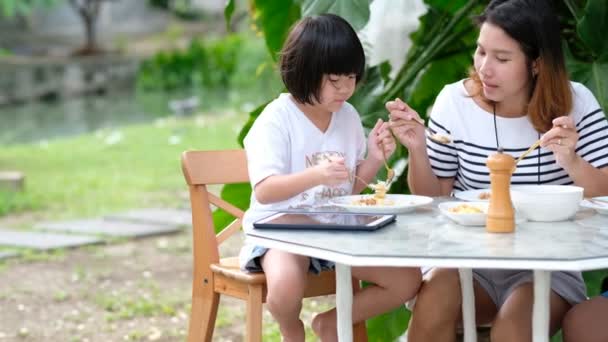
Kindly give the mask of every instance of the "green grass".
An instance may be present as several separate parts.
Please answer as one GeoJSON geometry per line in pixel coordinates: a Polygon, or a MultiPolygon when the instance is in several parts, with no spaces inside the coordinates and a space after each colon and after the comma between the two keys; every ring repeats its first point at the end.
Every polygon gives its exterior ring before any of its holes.
{"type": "Polygon", "coordinates": [[[131,208],[163,206],[176,207],[187,203],[187,191],[180,167],[180,153],[189,149],[215,149],[238,148],[236,137],[246,118],[245,114],[227,114],[221,115],[202,115],[188,119],[164,119],[150,124],[130,126],[114,131],[101,131],[94,134],[52,141],[46,144],[5,146],[0,149],[0,170],[18,170],[26,175],[26,191],[19,197],[28,199],[28,203],[20,203],[17,209],[35,209],[32,220],[67,218],[82,218],[106,214],[131,208]]]}

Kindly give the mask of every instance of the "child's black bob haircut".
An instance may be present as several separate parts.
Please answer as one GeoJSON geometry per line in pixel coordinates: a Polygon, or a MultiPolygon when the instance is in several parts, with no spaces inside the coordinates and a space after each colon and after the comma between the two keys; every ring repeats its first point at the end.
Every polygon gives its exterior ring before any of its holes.
{"type": "Polygon", "coordinates": [[[298,102],[305,104],[313,104],[320,101],[320,94],[322,77],[326,74],[344,75],[355,74],[357,83],[363,77],[365,66],[365,56],[361,43],[353,29],[347,21],[337,15],[329,14],[324,14],[316,16],[305,17],[294,26],[289,35],[281,52],[279,66],[282,79],[287,89],[298,102]]]}

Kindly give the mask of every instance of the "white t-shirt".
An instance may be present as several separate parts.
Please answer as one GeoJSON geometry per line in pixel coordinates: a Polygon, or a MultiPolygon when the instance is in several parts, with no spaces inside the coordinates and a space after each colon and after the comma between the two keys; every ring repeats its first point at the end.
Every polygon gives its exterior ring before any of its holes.
{"type": "MultiPolygon", "coordinates": [[[[462,190],[486,188],[490,186],[489,170],[486,165],[487,157],[497,151],[497,144],[516,159],[521,154],[541,136],[533,127],[527,116],[515,118],[507,118],[496,116],[496,126],[494,122],[494,115],[478,106],[466,91],[463,79],[461,81],[445,86],[438,96],[432,110],[429,125],[434,131],[450,134],[454,142],[452,145],[442,145],[427,139],[427,149],[434,173],[439,177],[455,177],[454,190],[462,190]]],[[[608,167],[608,123],[600,106],[591,92],[583,84],[571,82],[573,97],[573,108],[569,115],[573,117],[579,137],[576,149],[577,154],[597,168],[608,167]]],[[[539,148],[528,155],[519,163],[510,184],[574,184],[569,176],[556,162],[552,152],[543,148],[539,148]]]]}
{"type": "MultiPolygon", "coordinates": [[[[270,176],[290,174],[302,171],[332,157],[343,157],[351,175],[355,174],[357,165],[364,159],[366,150],[366,141],[359,114],[352,105],[345,103],[339,111],[333,113],[329,126],[325,132],[320,131],[295,104],[290,94],[284,93],[267,105],[254,123],[244,140],[244,144],[247,156],[249,177],[252,187],[270,176]]],[[[270,204],[261,204],[256,200],[255,189],[252,193],[250,207],[245,214],[243,226],[247,231],[257,219],[270,215],[272,211],[290,208],[311,206],[324,203],[333,197],[352,194],[354,182],[352,175],[348,182],[332,187],[322,185],[316,186],[286,200],[270,204]]]]}

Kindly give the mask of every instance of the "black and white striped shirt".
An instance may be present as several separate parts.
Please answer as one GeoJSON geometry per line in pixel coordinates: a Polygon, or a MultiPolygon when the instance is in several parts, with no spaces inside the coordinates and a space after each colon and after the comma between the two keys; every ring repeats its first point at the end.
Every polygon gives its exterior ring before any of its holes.
{"type": "MultiPolygon", "coordinates": [[[[450,145],[441,145],[427,138],[427,148],[433,172],[439,177],[455,178],[454,191],[484,188],[490,187],[489,171],[485,163],[488,156],[496,152],[498,143],[505,151],[516,158],[541,136],[533,127],[527,116],[516,118],[506,118],[497,116],[495,127],[493,114],[482,109],[467,95],[463,80],[446,86],[438,96],[432,110],[429,125],[433,131],[451,135],[454,142],[450,145]]],[[[593,94],[582,83],[570,82],[573,95],[573,108],[570,114],[573,118],[579,135],[576,151],[581,157],[597,168],[608,168],[608,121],[593,94]]],[[[551,151],[540,148],[531,153],[520,162],[511,180],[511,184],[556,184],[565,185],[574,183],[567,174],[557,163],[551,151]]]]}

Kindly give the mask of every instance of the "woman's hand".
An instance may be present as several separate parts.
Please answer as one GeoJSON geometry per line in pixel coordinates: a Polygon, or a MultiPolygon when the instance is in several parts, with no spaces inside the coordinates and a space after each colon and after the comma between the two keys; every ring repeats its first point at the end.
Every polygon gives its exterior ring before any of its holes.
{"type": "Polygon", "coordinates": [[[376,161],[383,162],[384,158],[388,159],[394,152],[396,148],[396,144],[389,128],[389,124],[387,122],[383,122],[382,119],[378,119],[377,123],[371,131],[368,138],[368,157],[376,161]]]}
{"type": "Polygon", "coordinates": [[[390,129],[400,142],[410,150],[422,148],[426,147],[425,127],[414,120],[419,119],[420,118],[417,112],[412,109],[403,101],[397,98],[395,101],[389,101],[385,105],[390,114],[390,129]]]}
{"type": "Polygon", "coordinates": [[[579,136],[572,118],[567,116],[562,116],[553,120],[553,128],[551,129],[541,137],[541,146],[553,152],[558,165],[565,169],[569,168],[578,160],[578,156],[575,151],[579,136]]]}
{"type": "Polygon", "coordinates": [[[333,186],[348,182],[349,175],[347,167],[345,166],[345,162],[344,158],[333,157],[329,160],[325,160],[314,167],[314,171],[316,172],[319,184],[329,186],[333,186]]]}

